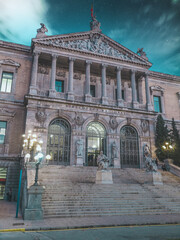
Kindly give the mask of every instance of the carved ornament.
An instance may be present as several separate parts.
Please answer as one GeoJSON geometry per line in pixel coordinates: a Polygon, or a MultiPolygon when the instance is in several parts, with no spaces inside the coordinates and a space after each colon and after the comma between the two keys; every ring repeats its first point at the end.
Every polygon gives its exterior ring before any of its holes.
{"type": "Polygon", "coordinates": [[[99,115],[100,114],[96,113],[94,115],[94,121],[98,121],[99,119],[99,115]]]}
{"type": "Polygon", "coordinates": [[[42,28],[37,29],[37,33],[36,38],[39,38],[47,36],[45,33],[49,31],[48,30],[45,25],[46,24],[40,23],[41,27],[42,28]]]}
{"type": "Polygon", "coordinates": [[[141,128],[144,133],[148,131],[149,127],[149,121],[147,120],[141,120],[141,128]]]}
{"type": "Polygon", "coordinates": [[[97,79],[96,77],[91,76],[90,78],[90,82],[95,83],[96,83],[97,79]]]}
{"type": "Polygon", "coordinates": [[[35,116],[36,120],[43,126],[46,119],[47,119],[47,115],[44,108],[38,108],[36,113],[35,116]]]}
{"type": "Polygon", "coordinates": [[[43,65],[39,65],[38,68],[38,73],[45,74],[47,74],[48,76],[49,72],[49,68],[47,66],[43,65]]]}
{"type": "Polygon", "coordinates": [[[63,71],[57,70],[56,75],[60,77],[63,77],[64,78],[66,74],[65,71],[63,71]]]}
{"type": "Polygon", "coordinates": [[[127,125],[131,125],[131,118],[127,118],[127,125]]]}
{"type": "Polygon", "coordinates": [[[80,126],[84,123],[84,119],[82,115],[82,113],[78,113],[78,111],[75,116],[74,120],[76,124],[76,125],[80,126]]]}
{"type": "Polygon", "coordinates": [[[110,116],[109,124],[112,129],[116,129],[118,127],[118,123],[117,120],[115,116],[110,116]]]}
{"type": "Polygon", "coordinates": [[[17,68],[21,66],[21,64],[17,62],[13,61],[15,60],[9,59],[2,59],[4,60],[0,60],[0,65],[7,65],[12,66],[17,68]]]}
{"type": "Polygon", "coordinates": [[[74,79],[81,80],[81,74],[79,73],[74,73],[74,79]]]}
{"type": "Polygon", "coordinates": [[[154,91],[159,91],[163,94],[164,93],[164,89],[161,87],[157,85],[158,86],[155,85],[150,87],[152,93],[154,91]]]}

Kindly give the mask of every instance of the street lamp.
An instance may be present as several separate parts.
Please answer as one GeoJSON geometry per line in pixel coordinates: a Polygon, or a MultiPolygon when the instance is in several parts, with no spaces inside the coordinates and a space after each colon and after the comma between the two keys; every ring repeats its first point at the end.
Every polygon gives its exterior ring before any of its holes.
{"type": "Polygon", "coordinates": [[[165,142],[165,143],[162,147],[167,153],[167,158],[169,158],[169,150],[170,152],[173,148],[173,147],[169,142],[165,142]]]}
{"type": "Polygon", "coordinates": [[[42,146],[43,142],[41,138],[39,138],[34,132],[33,134],[31,130],[29,130],[27,135],[22,135],[24,139],[23,144],[23,150],[25,166],[30,162],[35,162],[36,170],[35,176],[35,180],[34,185],[38,186],[38,173],[39,167],[45,156],[45,159],[49,161],[51,158],[51,156],[49,155],[44,156],[44,155],[42,152],[42,146]]]}

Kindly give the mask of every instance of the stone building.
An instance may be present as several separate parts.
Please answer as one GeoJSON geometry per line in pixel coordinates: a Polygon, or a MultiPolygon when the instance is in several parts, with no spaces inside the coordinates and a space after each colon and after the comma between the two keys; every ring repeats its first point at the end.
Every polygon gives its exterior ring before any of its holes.
{"type": "Polygon", "coordinates": [[[32,130],[40,134],[43,140],[43,153],[52,155],[49,164],[96,166],[97,155],[102,151],[106,154],[111,161],[111,166],[115,168],[142,168],[144,164],[143,153],[143,146],[148,144],[153,154],[155,149],[154,143],[155,125],[157,114],[161,114],[169,125],[173,116],[179,129],[180,127],[180,77],[156,72],[149,70],[152,65],[149,61],[143,49],[139,49],[137,54],[133,52],[102,33],[99,22],[94,18],[91,22],[91,31],[53,36],[46,36],[47,28],[41,23],[41,28],[37,30],[37,36],[32,39],[31,47],[18,44],[0,41],[0,132],[0,169],[7,169],[6,186],[6,194],[13,187],[13,198],[16,199],[16,194],[19,171],[19,165],[22,148],[22,133],[32,130]]]}

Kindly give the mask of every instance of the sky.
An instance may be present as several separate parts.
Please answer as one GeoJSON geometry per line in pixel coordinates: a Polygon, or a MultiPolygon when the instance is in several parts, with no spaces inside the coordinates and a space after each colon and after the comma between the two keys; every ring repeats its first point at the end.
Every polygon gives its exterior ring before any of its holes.
{"type": "Polygon", "coordinates": [[[36,37],[36,30],[40,27],[40,23],[44,23],[48,29],[47,35],[54,35],[87,31],[91,30],[89,25],[91,18],[91,5],[93,2],[94,12],[98,20],[101,24],[102,33],[108,36],[134,52],[139,48],[143,48],[146,53],[149,60],[153,65],[149,70],[180,76],[180,0],[0,0],[0,40],[22,44],[30,46],[32,38],[36,37]]]}

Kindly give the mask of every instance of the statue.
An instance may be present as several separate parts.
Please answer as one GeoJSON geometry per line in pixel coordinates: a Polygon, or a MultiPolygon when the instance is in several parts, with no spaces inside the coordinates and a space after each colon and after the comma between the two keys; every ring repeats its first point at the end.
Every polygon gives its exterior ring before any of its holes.
{"type": "Polygon", "coordinates": [[[115,142],[115,140],[112,144],[112,159],[117,158],[118,158],[118,148],[115,142]]]}
{"type": "Polygon", "coordinates": [[[48,30],[45,25],[46,24],[40,23],[41,27],[42,28],[37,29],[37,33],[36,38],[46,37],[44,36],[46,36],[45,32],[48,32],[48,30]]]}
{"type": "Polygon", "coordinates": [[[76,153],[77,157],[82,157],[83,155],[83,141],[84,140],[80,139],[76,141],[76,153]]]}
{"type": "Polygon", "coordinates": [[[92,21],[91,19],[90,26],[91,30],[102,31],[100,29],[100,25],[101,25],[99,21],[98,23],[98,19],[97,21],[95,14],[93,17],[92,15],[92,21]]]}
{"type": "Polygon", "coordinates": [[[103,153],[103,151],[100,151],[100,153],[97,158],[98,170],[107,170],[107,168],[109,165],[109,160],[103,153]]]}
{"type": "Polygon", "coordinates": [[[143,48],[138,48],[137,53],[138,54],[145,59],[148,60],[147,56],[146,55],[145,51],[143,51],[143,48]]]}
{"type": "Polygon", "coordinates": [[[156,160],[153,160],[151,156],[150,146],[149,148],[148,144],[147,143],[144,147],[144,153],[146,170],[147,172],[152,171],[157,172],[157,167],[156,160]]]}

